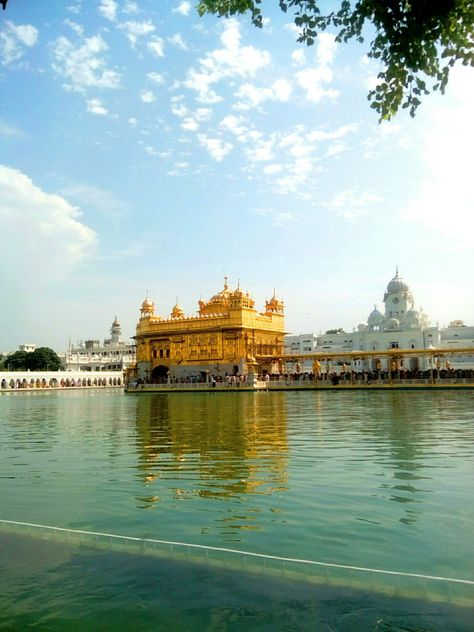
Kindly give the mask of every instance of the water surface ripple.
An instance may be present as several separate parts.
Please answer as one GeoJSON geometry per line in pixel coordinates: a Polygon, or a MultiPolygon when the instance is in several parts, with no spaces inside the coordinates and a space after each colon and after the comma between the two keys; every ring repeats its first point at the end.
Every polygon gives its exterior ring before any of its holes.
{"type": "Polygon", "coordinates": [[[470,579],[474,579],[474,549],[472,545],[474,526],[474,394],[470,392],[320,392],[147,394],[131,397],[113,390],[0,395],[0,476],[1,518],[20,521],[217,546],[322,561],[470,579]]]}

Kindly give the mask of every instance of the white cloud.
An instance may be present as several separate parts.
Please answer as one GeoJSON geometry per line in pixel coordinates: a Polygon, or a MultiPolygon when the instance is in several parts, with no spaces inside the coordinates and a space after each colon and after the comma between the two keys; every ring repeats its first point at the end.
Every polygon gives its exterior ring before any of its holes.
{"type": "Polygon", "coordinates": [[[135,21],[127,21],[120,24],[119,27],[125,34],[131,45],[134,49],[139,38],[144,36],[149,35],[155,31],[155,27],[151,21],[152,20],[139,22],[135,21]]]}
{"type": "Polygon", "coordinates": [[[147,43],[147,47],[154,56],[159,57],[164,57],[164,43],[163,39],[158,37],[154,37],[147,43]]]}
{"type": "Polygon", "coordinates": [[[102,215],[108,218],[115,218],[120,217],[124,214],[125,206],[121,201],[116,198],[114,194],[107,190],[88,184],[76,184],[65,187],[60,191],[61,195],[83,207],[93,208],[102,215]]]}
{"type": "Polygon", "coordinates": [[[220,123],[221,127],[230,131],[239,137],[243,135],[248,130],[242,122],[243,121],[242,117],[237,117],[233,115],[227,115],[220,123]]]}
{"type": "Polygon", "coordinates": [[[118,7],[116,0],[101,0],[99,7],[99,13],[107,19],[111,21],[115,21],[118,7]]]}
{"type": "Polygon", "coordinates": [[[220,96],[215,93],[211,86],[225,78],[234,78],[239,77],[243,78],[255,76],[256,72],[269,64],[271,58],[269,53],[258,49],[252,46],[240,46],[241,37],[238,22],[232,18],[226,22],[220,39],[223,47],[210,52],[200,59],[198,69],[193,68],[188,71],[184,85],[197,93],[198,100],[208,103],[215,103],[221,100],[220,96]]]}
{"type": "Polygon", "coordinates": [[[339,95],[339,91],[332,89],[327,89],[322,86],[322,83],[332,80],[332,73],[318,69],[306,69],[296,74],[298,84],[305,90],[307,100],[313,103],[318,103],[324,98],[336,99],[339,95]],[[326,78],[322,77],[326,74],[326,78]]]}
{"type": "Polygon", "coordinates": [[[268,175],[272,175],[276,173],[280,173],[284,168],[282,164],[278,164],[276,163],[274,164],[265,166],[263,169],[263,172],[268,175]]]}
{"type": "Polygon", "coordinates": [[[271,208],[255,208],[254,212],[259,215],[270,218],[274,227],[280,227],[290,222],[295,220],[295,214],[290,212],[284,211],[279,211],[275,209],[271,208]]]}
{"type": "Polygon", "coordinates": [[[137,126],[138,124],[138,119],[135,117],[130,117],[128,120],[128,124],[133,128],[137,126]]]}
{"type": "Polygon", "coordinates": [[[68,19],[67,19],[63,22],[70,28],[80,37],[82,37],[84,33],[84,28],[83,26],[72,21],[68,19]]]}
{"type": "Polygon", "coordinates": [[[52,50],[53,60],[52,64],[53,70],[68,82],[64,84],[65,88],[72,91],[83,92],[90,88],[103,88],[114,89],[120,87],[120,75],[116,72],[107,68],[101,54],[108,50],[107,45],[100,35],[84,39],[81,45],[75,45],[65,37],[58,38],[54,44],[52,50]]]}
{"type": "Polygon", "coordinates": [[[181,118],[189,114],[189,110],[182,102],[183,97],[180,95],[171,98],[171,110],[174,115],[181,118]]]}
{"type": "Polygon", "coordinates": [[[225,156],[232,150],[233,146],[232,144],[225,142],[218,138],[211,138],[204,134],[198,134],[198,139],[201,144],[205,147],[213,158],[218,162],[222,161],[225,156]]]}
{"type": "Polygon", "coordinates": [[[302,34],[302,30],[293,22],[291,22],[284,25],[284,29],[297,36],[298,38],[302,34]]]}
{"type": "Polygon", "coordinates": [[[389,154],[394,152],[398,152],[401,149],[406,149],[413,145],[413,139],[411,133],[403,126],[397,123],[392,121],[377,125],[367,128],[367,134],[365,139],[361,143],[364,148],[363,157],[371,159],[378,158],[385,153],[389,154]]]}
{"type": "Polygon", "coordinates": [[[0,137],[7,137],[20,139],[25,137],[25,133],[18,128],[8,124],[0,118],[0,137]]]}
{"type": "Polygon", "coordinates": [[[318,36],[318,45],[316,53],[316,67],[304,69],[295,74],[297,82],[305,91],[307,100],[316,104],[324,98],[334,99],[340,94],[337,90],[325,87],[325,85],[330,83],[333,79],[333,72],[330,66],[334,60],[335,53],[337,45],[333,36],[327,33],[323,33],[318,36]]]}
{"type": "Polygon", "coordinates": [[[303,193],[308,182],[313,175],[315,170],[314,158],[307,156],[294,158],[294,161],[286,164],[283,174],[279,176],[275,184],[279,192],[283,194],[293,194],[297,193],[305,197],[305,194],[303,193]]]}
{"type": "Polygon", "coordinates": [[[96,98],[87,101],[87,111],[93,114],[100,115],[106,115],[108,114],[108,110],[104,107],[101,100],[96,98]]]}
{"type": "Polygon", "coordinates": [[[290,82],[286,80],[283,79],[275,81],[272,85],[272,89],[274,97],[277,101],[285,102],[288,101],[290,96],[292,92],[292,87],[290,82]]]}
{"type": "Polygon", "coordinates": [[[8,65],[21,59],[26,53],[26,48],[30,48],[36,44],[39,32],[33,25],[16,25],[10,21],[6,21],[4,29],[0,33],[0,57],[2,65],[8,65]]]}
{"type": "Polygon", "coordinates": [[[325,206],[331,209],[348,221],[353,221],[368,215],[374,214],[374,209],[383,201],[383,197],[371,191],[362,191],[353,189],[347,189],[336,194],[325,206]]]}
{"type": "Polygon", "coordinates": [[[291,58],[295,65],[296,65],[300,66],[305,64],[306,62],[306,55],[304,49],[300,48],[292,52],[291,57],[291,58]]]}
{"type": "Polygon", "coordinates": [[[246,154],[249,161],[254,162],[264,162],[269,161],[274,159],[273,149],[274,143],[272,139],[264,141],[259,139],[253,146],[246,149],[246,154]]]}
{"type": "Polygon", "coordinates": [[[145,103],[150,103],[154,102],[156,97],[155,96],[153,92],[148,90],[143,90],[140,95],[140,99],[145,103]]]}
{"type": "Polygon", "coordinates": [[[308,132],[307,137],[308,141],[313,142],[319,142],[323,141],[340,139],[350,133],[357,131],[359,126],[355,123],[351,123],[340,127],[328,132],[328,131],[317,129],[308,132]]]}
{"type": "Polygon", "coordinates": [[[326,157],[339,155],[342,153],[347,150],[347,145],[343,142],[339,141],[329,145],[329,146],[326,153],[326,157]]]}
{"type": "Polygon", "coordinates": [[[201,122],[209,120],[212,114],[212,110],[208,108],[199,108],[193,112],[188,114],[186,110],[186,114],[181,125],[182,128],[188,131],[197,131],[199,128],[201,122]]]}
{"type": "Polygon", "coordinates": [[[241,100],[234,105],[235,109],[244,110],[248,110],[259,105],[268,99],[271,99],[273,95],[271,88],[264,88],[266,87],[259,88],[252,84],[248,83],[243,83],[238,89],[234,95],[241,100]]]}
{"type": "Polygon", "coordinates": [[[266,184],[280,194],[296,194],[301,198],[310,198],[310,190],[316,186],[315,173],[323,171],[322,158],[332,158],[348,148],[341,139],[358,130],[358,125],[353,123],[330,130],[312,129],[300,124],[285,132],[278,131],[266,134],[260,130],[249,128],[243,116],[228,115],[219,124],[220,128],[233,134],[241,143],[245,144],[244,152],[248,163],[246,170],[254,180],[263,175],[266,184]],[[272,162],[256,170],[251,163],[261,163],[272,162]]]}
{"type": "Polygon", "coordinates": [[[165,83],[165,79],[163,75],[156,72],[148,72],[146,76],[149,80],[156,84],[161,85],[165,83]]]}
{"type": "Polygon", "coordinates": [[[199,123],[193,118],[188,118],[190,117],[186,118],[185,118],[181,124],[182,129],[186,130],[187,131],[197,131],[199,128],[199,123]]]}
{"type": "Polygon", "coordinates": [[[234,105],[235,109],[244,110],[248,110],[258,106],[266,100],[270,100],[284,102],[288,101],[292,91],[292,87],[290,82],[284,79],[276,80],[270,87],[258,87],[249,83],[245,83],[241,85],[235,94],[240,100],[234,105]]]}
{"type": "Polygon", "coordinates": [[[96,240],[95,232],[81,222],[79,211],[60,195],[47,193],[33,183],[31,179],[18,170],[5,166],[0,166],[0,219],[2,227],[0,234],[0,240],[2,255],[9,263],[9,274],[13,277],[17,276],[19,281],[27,278],[29,284],[61,276],[66,271],[80,262],[88,255],[96,240]]]}
{"type": "Polygon", "coordinates": [[[191,7],[191,3],[187,1],[182,1],[177,8],[173,9],[173,13],[178,13],[184,16],[186,16],[190,13],[191,7]]]}
{"type": "Polygon", "coordinates": [[[80,14],[81,10],[81,6],[79,2],[79,4],[65,6],[67,11],[76,15],[80,14]]]}
{"type": "Polygon", "coordinates": [[[139,13],[139,8],[136,2],[132,1],[127,1],[124,6],[122,10],[122,13],[130,15],[134,15],[139,13]]]}
{"type": "Polygon", "coordinates": [[[189,50],[189,48],[187,44],[184,40],[181,34],[178,33],[168,38],[171,44],[178,48],[185,51],[189,50]]]}
{"type": "Polygon", "coordinates": [[[288,212],[280,212],[275,215],[274,225],[277,226],[282,226],[295,219],[295,217],[292,213],[288,212]]]}

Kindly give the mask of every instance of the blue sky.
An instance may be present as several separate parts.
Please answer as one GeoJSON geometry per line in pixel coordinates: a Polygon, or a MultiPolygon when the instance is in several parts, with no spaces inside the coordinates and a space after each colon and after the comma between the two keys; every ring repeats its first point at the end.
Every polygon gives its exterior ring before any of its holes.
{"type": "Polygon", "coordinates": [[[427,97],[414,120],[404,112],[380,126],[365,97],[379,70],[366,56],[367,48],[361,44],[337,45],[330,33],[323,34],[312,48],[297,43],[291,17],[268,2],[264,29],[256,30],[247,19],[198,18],[193,2],[157,0],[72,0],[68,3],[11,1],[0,15],[0,239],[2,258],[0,277],[2,304],[0,350],[11,350],[26,341],[63,350],[70,340],[105,337],[115,314],[123,325],[124,338],[132,335],[146,290],[155,303],[158,314],[168,316],[177,298],[187,314],[195,313],[199,297],[206,299],[222,287],[223,277],[251,292],[259,307],[274,291],[285,300],[287,330],[295,334],[342,326],[350,331],[379,303],[396,265],[413,290],[417,305],[442,324],[456,318],[474,322],[472,152],[474,75],[468,68],[454,68],[446,95],[427,97]]]}

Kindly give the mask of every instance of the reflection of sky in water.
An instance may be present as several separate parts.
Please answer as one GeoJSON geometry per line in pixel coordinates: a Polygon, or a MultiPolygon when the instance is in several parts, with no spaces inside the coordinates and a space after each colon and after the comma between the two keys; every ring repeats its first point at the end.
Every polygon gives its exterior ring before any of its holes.
{"type": "Polygon", "coordinates": [[[1,396],[0,405],[0,488],[3,518],[236,548],[336,562],[465,577],[473,576],[474,555],[470,544],[474,514],[472,467],[474,452],[473,393],[338,393],[282,393],[168,394],[129,396],[117,393],[67,393],[1,396]]]}

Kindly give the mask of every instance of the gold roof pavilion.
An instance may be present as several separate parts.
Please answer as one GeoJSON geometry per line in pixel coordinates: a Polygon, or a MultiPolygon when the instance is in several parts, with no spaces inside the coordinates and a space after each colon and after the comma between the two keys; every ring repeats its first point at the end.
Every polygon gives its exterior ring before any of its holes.
{"type": "Polygon", "coordinates": [[[255,302],[249,293],[242,290],[239,283],[235,290],[229,288],[227,277],[224,278],[224,288],[207,301],[199,300],[197,316],[186,316],[177,302],[169,317],[164,318],[156,314],[154,303],[147,297],[141,305],[140,318],[136,328],[137,362],[136,376],[149,381],[157,381],[168,377],[178,379],[209,376],[222,377],[226,375],[246,375],[272,369],[272,363],[282,356],[284,345],[284,303],[274,295],[266,301],[264,312],[255,309],[255,302]],[[258,361],[261,355],[265,360],[258,361]]]}

